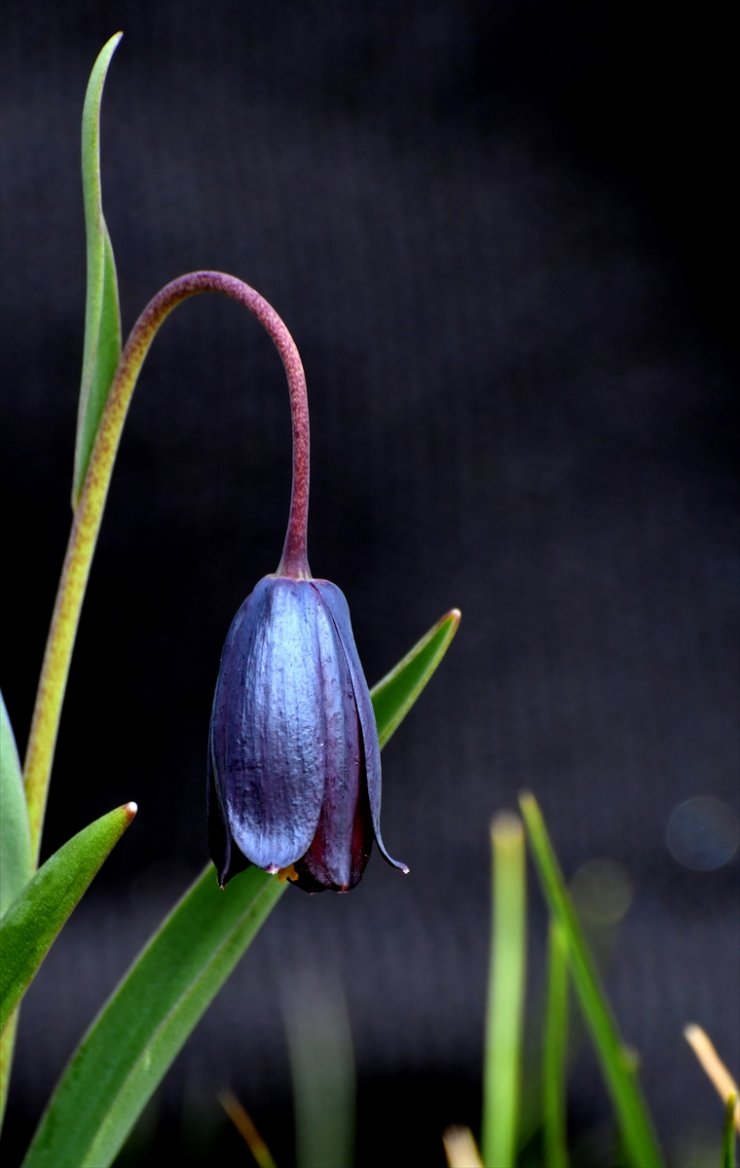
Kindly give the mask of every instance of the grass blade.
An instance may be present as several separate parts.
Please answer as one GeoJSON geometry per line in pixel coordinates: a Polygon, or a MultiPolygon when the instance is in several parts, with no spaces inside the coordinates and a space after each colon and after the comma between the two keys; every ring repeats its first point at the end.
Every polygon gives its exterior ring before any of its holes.
{"type": "Polygon", "coordinates": [[[341,987],[307,978],[297,978],[284,1009],[292,1075],[296,1130],[296,1168],[346,1168],[354,1159],[355,1133],[355,1075],[352,1039],[341,987]]]}
{"type": "Polygon", "coordinates": [[[722,1156],[722,1168],[736,1168],[736,1116],[739,1098],[737,1092],[731,1092],[726,1101],[723,1133],[722,1156]]]}
{"type": "Polygon", "coordinates": [[[502,814],[494,821],[491,832],[492,846],[493,918],[484,1075],[484,1105],[482,1129],[482,1151],[484,1165],[515,1165],[521,1080],[521,1054],[526,952],[526,889],[524,832],[519,818],[510,814],[502,814]]]}
{"type": "Polygon", "coordinates": [[[121,333],[117,278],[112,246],[103,214],[100,165],[100,112],[104,85],[110,62],[122,35],[118,32],[103,47],[93,67],[87,89],[82,118],[82,178],[87,248],[87,285],[84,346],[75,449],[72,499],[73,507],[77,504],[106,398],[120,357],[121,333]]]}
{"type": "Polygon", "coordinates": [[[136,804],[127,804],[102,817],[81,831],[50,857],[25,887],[0,920],[0,1029],[2,1029],[22,998],[57,936],[101,866],[136,814],[136,804]]]}
{"type": "Polygon", "coordinates": [[[528,835],[531,850],[545,897],[553,917],[561,927],[566,943],[571,974],[580,1005],[591,1034],[614,1107],[626,1152],[633,1168],[662,1168],[663,1158],[634,1072],[633,1059],[623,1047],[613,1016],[600,984],[593,961],[563,879],[536,800],[530,793],[520,797],[520,804],[528,835]]]}
{"type": "Polygon", "coordinates": [[[566,1127],[568,1002],[568,980],[567,947],[561,926],[553,919],[550,924],[548,981],[547,986],[547,1013],[545,1023],[543,1058],[543,1142],[544,1160],[549,1168],[568,1168],[568,1157],[566,1127]]]}
{"type": "Polygon", "coordinates": [[[459,610],[453,609],[442,617],[414,646],[398,664],[374,686],[371,692],[381,747],[387,742],[413,706],[440,663],[457,631],[461,617],[459,610]]]}

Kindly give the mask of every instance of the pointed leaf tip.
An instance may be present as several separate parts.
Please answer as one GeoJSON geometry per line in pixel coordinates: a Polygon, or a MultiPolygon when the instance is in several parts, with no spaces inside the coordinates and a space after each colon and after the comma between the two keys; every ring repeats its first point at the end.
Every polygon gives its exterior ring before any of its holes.
{"type": "Polygon", "coordinates": [[[82,124],[82,181],[87,251],[87,284],[83,354],[75,448],[72,499],[73,508],[77,506],[103,411],[121,352],[121,328],[115,259],[103,212],[101,185],[100,150],[100,119],[103,90],[111,60],[123,34],[119,31],[107,41],[98,55],[89,78],[83,109],[82,124]]]}
{"type": "Polygon", "coordinates": [[[383,747],[413,706],[438,667],[457,631],[460,619],[460,610],[452,609],[438,620],[395,667],[372,688],[370,692],[375,714],[380,744],[383,747]]]}
{"type": "Polygon", "coordinates": [[[0,936],[2,940],[3,962],[0,966],[0,1031],[22,998],[54,941],[105,860],[134,818],[136,804],[128,803],[103,816],[77,834],[49,858],[10,905],[0,921],[0,936]]]}

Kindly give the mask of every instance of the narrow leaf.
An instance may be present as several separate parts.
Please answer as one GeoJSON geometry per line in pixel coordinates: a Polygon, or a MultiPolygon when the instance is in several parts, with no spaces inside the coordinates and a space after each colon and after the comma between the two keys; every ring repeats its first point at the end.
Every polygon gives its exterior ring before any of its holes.
{"type": "Polygon", "coordinates": [[[484,1165],[511,1165],[515,1164],[519,1117],[522,1028],[525,981],[526,935],[526,890],[524,834],[520,818],[510,814],[501,814],[493,823],[491,832],[492,852],[492,888],[493,910],[484,1074],[484,1104],[481,1142],[484,1165]]]}
{"type": "Polygon", "coordinates": [[[129,803],[102,817],[80,832],[49,858],[7,910],[0,921],[0,1030],[17,1006],[57,936],[101,866],[136,814],[136,804],[129,803]]]}
{"type": "Polygon", "coordinates": [[[736,1116],[738,1104],[738,1096],[737,1092],[731,1092],[726,1101],[722,1147],[722,1168],[736,1168],[736,1157],[735,1152],[736,1138],[736,1116]]]}
{"type": "Polygon", "coordinates": [[[82,117],[82,178],[87,250],[87,286],[83,356],[75,451],[72,502],[74,508],[78,501],[101,416],[121,351],[121,334],[117,278],[112,247],[103,214],[100,163],[100,112],[104,85],[111,58],[123,34],[117,33],[103,47],[94,65],[87,88],[82,117]]]}
{"type": "MultiPolygon", "coordinates": [[[[33,866],[27,807],[20,763],[13,731],[2,694],[0,694],[0,916],[25,887],[32,874],[33,866]]],[[[13,1057],[17,1019],[15,1015],[4,1025],[0,1024],[0,1129],[4,1116],[13,1057]]]]}
{"type": "Polygon", "coordinates": [[[32,860],[29,827],[22,772],[13,731],[2,694],[0,696],[0,917],[20,892],[32,875],[32,860]]]}
{"type": "Polygon", "coordinates": [[[661,1168],[663,1159],[635,1073],[633,1060],[624,1047],[598,977],[593,959],[587,945],[534,796],[526,794],[521,796],[520,803],[528,834],[530,846],[544,895],[554,919],[561,927],[567,948],[569,964],[574,985],[584,1017],[589,1028],[613,1104],[627,1155],[633,1168],[661,1168]]]}
{"type": "Polygon", "coordinates": [[[547,1012],[545,1022],[543,1053],[543,1143],[544,1159],[549,1168],[568,1168],[568,1157],[566,1128],[568,1004],[568,956],[566,943],[561,926],[557,921],[551,919],[549,934],[549,962],[547,980],[547,1012]]]}
{"type": "Polygon", "coordinates": [[[341,986],[322,974],[322,979],[300,974],[291,978],[289,995],[283,1004],[292,1076],[296,1131],[296,1168],[346,1168],[353,1160],[355,1144],[355,1074],[352,1038],[341,986]]]}
{"type": "MultiPolygon", "coordinates": [[[[150,1097],[199,1020],[287,887],[281,879],[252,868],[232,880],[224,891],[219,890],[213,868],[209,865],[155,934],[83,1038],[54,1093],[26,1157],[23,1168],[57,1168],[61,1164],[75,1164],[76,1168],[104,1168],[111,1164],[150,1097]]],[[[416,659],[427,648],[427,636],[407,656],[394,673],[409,669],[413,680],[405,684],[399,675],[398,698],[402,710],[388,700],[378,723],[382,741],[389,725],[396,727],[433,673],[444,651],[426,657],[421,670],[416,659]]],[[[454,614],[444,620],[460,618],[454,614]]]]}
{"type": "Polygon", "coordinates": [[[438,621],[394,668],[375,685],[371,692],[381,747],[387,742],[413,706],[440,663],[457,631],[461,617],[459,610],[453,609],[438,621]]]}
{"type": "Polygon", "coordinates": [[[99,1168],[112,1162],[144,1106],[188,1036],[286,888],[284,881],[253,868],[233,880],[224,891],[219,890],[213,869],[209,866],[192,886],[150,942],[83,1039],[55,1093],[24,1162],[26,1168],[57,1168],[61,1164],[74,1164],[82,1168],[99,1168]]]}

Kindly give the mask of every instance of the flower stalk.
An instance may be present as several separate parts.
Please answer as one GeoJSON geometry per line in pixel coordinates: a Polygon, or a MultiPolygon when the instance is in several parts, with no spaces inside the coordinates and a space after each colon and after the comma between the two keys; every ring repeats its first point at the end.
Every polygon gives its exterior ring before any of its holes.
{"type": "Polygon", "coordinates": [[[278,350],[286,373],[290,397],[293,439],[293,484],[288,524],[279,573],[299,580],[309,576],[306,548],[308,511],[310,442],[306,383],[302,363],[293,339],[281,318],[259,293],[235,277],[217,271],[197,271],[173,280],[156,294],[138,318],[123,349],[103,413],[80,498],[75,511],[46,646],[27,749],[24,771],[32,852],[37,863],[58,728],[80,614],[119,443],[131,399],[147,353],[161,325],[179,304],[195,295],[210,292],[224,295],[243,305],[262,324],[278,350]]]}

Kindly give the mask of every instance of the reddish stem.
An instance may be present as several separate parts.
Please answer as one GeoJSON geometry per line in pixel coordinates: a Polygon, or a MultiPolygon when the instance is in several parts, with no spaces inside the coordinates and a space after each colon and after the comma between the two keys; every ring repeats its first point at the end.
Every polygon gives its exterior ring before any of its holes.
{"type": "MultiPolygon", "coordinates": [[[[156,328],[175,306],[190,296],[208,292],[221,293],[240,303],[257,318],[271,338],[281,357],[288,382],[292,427],[292,485],[289,515],[283,550],[276,574],[296,578],[309,578],[310,572],[307,557],[307,534],[310,474],[310,431],[306,379],[301,359],[294,341],[280,316],[258,292],[242,281],[225,273],[207,270],[194,272],[173,280],[158,292],[148,304],[133,329],[126,348],[136,341],[137,336],[151,336],[152,325],[156,328]]],[[[122,364],[127,355],[124,349],[122,364]]]]}

